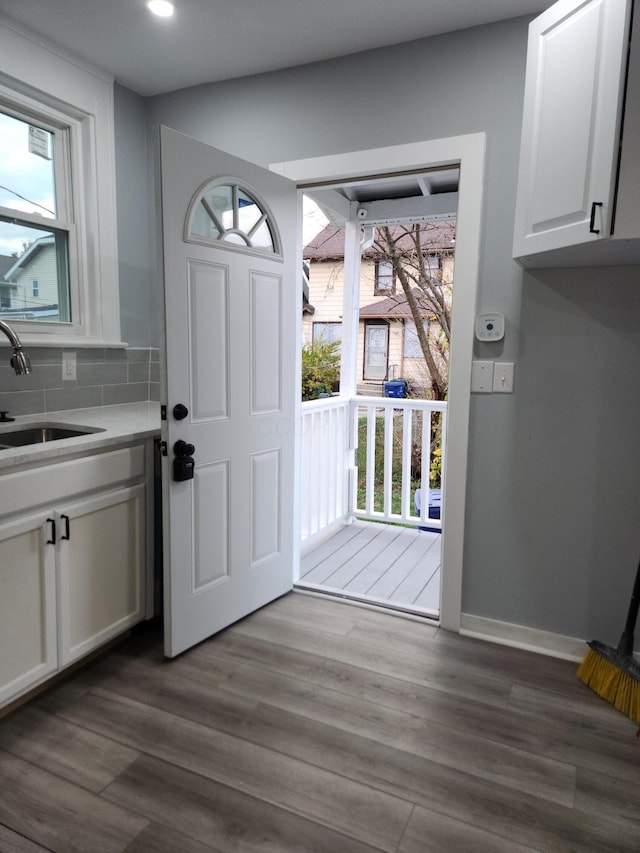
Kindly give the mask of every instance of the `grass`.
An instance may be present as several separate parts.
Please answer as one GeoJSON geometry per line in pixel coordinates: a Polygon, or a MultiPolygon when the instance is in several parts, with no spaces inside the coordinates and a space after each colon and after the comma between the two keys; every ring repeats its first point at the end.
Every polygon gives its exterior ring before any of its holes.
{"type": "MultiPolygon", "coordinates": [[[[392,459],[392,513],[401,514],[403,416],[395,416],[393,426],[392,459]]],[[[375,511],[382,512],[384,507],[384,417],[376,417],[375,432],[374,507],[375,511]]],[[[367,417],[360,417],[358,423],[358,448],[357,457],[358,479],[358,508],[365,508],[366,498],[367,417]]],[[[421,434],[421,415],[414,416],[411,467],[411,491],[412,501],[415,490],[421,486],[421,448],[419,438],[421,434]]],[[[440,483],[439,472],[439,453],[434,454],[436,461],[432,468],[430,483],[431,488],[438,488],[440,483]]]]}

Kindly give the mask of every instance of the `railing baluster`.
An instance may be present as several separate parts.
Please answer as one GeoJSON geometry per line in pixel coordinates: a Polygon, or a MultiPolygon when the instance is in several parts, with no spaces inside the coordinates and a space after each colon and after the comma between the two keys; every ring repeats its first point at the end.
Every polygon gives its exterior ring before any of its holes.
{"type": "Polygon", "coordinates": [[[413,413],[413,409],[404,409],[402,414],[403,418],[402,462],[401,513],[403,520],[408,520],[411,515],[411,476],[413,413]]]}
{"type": "Polygon", "coordinates": [[[394,428],[394,409],[387,407],[384,413],[384,433],[383,496],[383,512],[385,517],[391,516],[393,508],[392,503],[393,475],[393,450],[394,428]]]}

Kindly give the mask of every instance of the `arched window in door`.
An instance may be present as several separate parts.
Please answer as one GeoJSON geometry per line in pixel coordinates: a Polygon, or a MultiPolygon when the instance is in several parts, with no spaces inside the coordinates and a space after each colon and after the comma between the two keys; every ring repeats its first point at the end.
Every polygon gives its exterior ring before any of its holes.
{"type": "Polygon", "coordinates": [[[256,193],[242,186],[231,178],[222,178],[208,183],[199,189],[191,202],[186,220],[185,241],[205,244],[224,243],[229,246],[277,255],[281,254],[280,243],[275,222],[266,205],[261,201],[256,193]]]}

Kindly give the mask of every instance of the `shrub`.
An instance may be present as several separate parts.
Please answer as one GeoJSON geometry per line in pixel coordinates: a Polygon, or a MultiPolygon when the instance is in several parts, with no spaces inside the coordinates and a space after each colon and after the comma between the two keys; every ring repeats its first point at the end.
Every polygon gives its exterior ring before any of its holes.
{"type": "Polygon", "coordinates": [[[302,400],[312,400],[330,392],[339,379],[340,371],[340,341],[326,342],[320,340],[305,344],[302,349],[302,400]]]}

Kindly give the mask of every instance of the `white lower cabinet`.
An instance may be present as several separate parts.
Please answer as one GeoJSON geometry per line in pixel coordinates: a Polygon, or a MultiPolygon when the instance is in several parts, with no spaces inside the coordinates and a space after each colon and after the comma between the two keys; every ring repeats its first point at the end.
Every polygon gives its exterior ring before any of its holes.
{"type": "Polygon", "coordinates": [[[144,544],[145,492],[143,484],[96,496],[70,506],[57,518],[58,536],[58,649],[60,666],[64,666],[78,659],[142,619],[144,614],[145,554],[144,544]]]}
{"type": "Polygon", "coordinates": [[[46,514],[34,514],[12,521],[0,524],[0,704],[18,696],[56,671],[58,667],[56,595],[56,568],[54,551],[47,543],[49,525],[46,514]]]}
{"type": "MultiPolygon", "coordinates": [[[[140,446],[0,476],[0,681],[0,706],[6,704],[145,618],[145,594],[148,569],[145,448],[140,446]],[[42,494],[57,497],[56,503],[33,512],[20,512],[20,503],[39,482],[42,494]],[[87,493],[67,493],[69,484],[84,484],[87,493]],[[11,490],[18,496],[16,511],[8,515],[11,490]]],[[[36,491],[32,497],[34,503],[40,498],[36,491]]]]}

